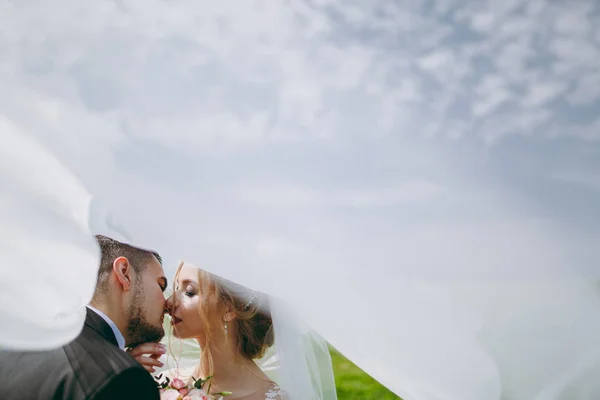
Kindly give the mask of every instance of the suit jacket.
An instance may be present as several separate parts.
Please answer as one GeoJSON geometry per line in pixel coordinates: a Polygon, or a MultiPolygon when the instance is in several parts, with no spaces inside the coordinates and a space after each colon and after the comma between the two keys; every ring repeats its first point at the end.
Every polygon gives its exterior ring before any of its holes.
{"type": "Polygon", "coordinates": [[[0,399],[5,400],[30,399],[34,400],[131,399],[158,400],[159,394],[156,384],[150,374],[127,353],[119,348],[112,329],[101,317],[88,308],[85,324],[81,333],[74,341],[58,349],[47,351],[35,351],[21,352],[0,350],[0,399]]]}

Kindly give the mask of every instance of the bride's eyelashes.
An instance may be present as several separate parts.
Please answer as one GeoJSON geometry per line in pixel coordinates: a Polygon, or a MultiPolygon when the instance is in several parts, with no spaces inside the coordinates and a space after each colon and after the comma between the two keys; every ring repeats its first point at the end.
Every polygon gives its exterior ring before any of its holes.
{"type": "MultiPolygon", "coordinates": [[[[184,294],[188,297],[190,297],[190,298],[196,295],[197,295],[197,291],[195,290],[193,286],[189,285],[188,284],[185,288],[184,294]]],[[[177,285],[176,284],[175,291],[179,291],[181,286],[177,285]]]]}
{"type": "Polygon", "coordinates": [[[185,295],[189,297],[193,297],[196,293],[190,288],[192,287],[188,287],[187,289],[186,287],[185,295]]]}

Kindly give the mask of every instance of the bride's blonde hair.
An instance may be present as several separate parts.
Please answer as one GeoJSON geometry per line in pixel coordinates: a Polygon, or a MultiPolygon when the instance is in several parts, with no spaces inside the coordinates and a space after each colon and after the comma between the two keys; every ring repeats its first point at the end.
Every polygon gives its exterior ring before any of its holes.
{"type": "MultiPolygon", "coordinates": [[[[199,302],[198,313],[203,323],[205,343],[201,348],[201,365],[208,375],[212,375],[214,370],[212,350],[215,348],[210,327],[218,321],[221,333],[226,336],[225,327],[222,318],[223,311],[228,308],[235,313],[236,317],[228,330],[227,335],[234,334],[236,339],[237,352],[248,359],[257,359],[262,357],[268,348],[272,346],[274,342],[272,323],[268,302],[265,296],[246,287],[235,283],[206,271],[198,268],[198,281],[200,285],[200,293],[203,300],[199,302]]],[[[177,270],[174,281],[177,282],[179,274],[184,264],[182,261],[177,270]]]]}

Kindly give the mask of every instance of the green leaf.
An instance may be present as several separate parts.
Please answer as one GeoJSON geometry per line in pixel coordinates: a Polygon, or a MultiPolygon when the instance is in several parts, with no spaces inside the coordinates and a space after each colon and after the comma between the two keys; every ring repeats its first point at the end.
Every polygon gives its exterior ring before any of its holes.
{"type": "Polygon", "coordinates": [[[165,377],[164,381],[162,378],[163,374],[162,373],[155,377],[155,381],[156,381],[158,387],[162,389],[166,388],[168,385],[168,377],[165,377]]]}

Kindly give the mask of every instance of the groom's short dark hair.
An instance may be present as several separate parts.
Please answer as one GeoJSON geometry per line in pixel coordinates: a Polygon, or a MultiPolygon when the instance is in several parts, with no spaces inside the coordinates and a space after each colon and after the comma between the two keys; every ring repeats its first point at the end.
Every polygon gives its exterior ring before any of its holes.
{"type": "Polygon", "coordinates": [[[96,235],[96,239],[99,245],[101,252],[101,259],[97,279],[96,289],[93,298],[95,300],[99,300],[108,291],[108,282],[114,261],[120,257],[124,257],[128,259],[137,275],[138,279],[146,264],[154,257],[162,264],[162,259],[158,253],[137,248],[128,244],[120,242],[107,236],[100,235],[96,235]]]}

